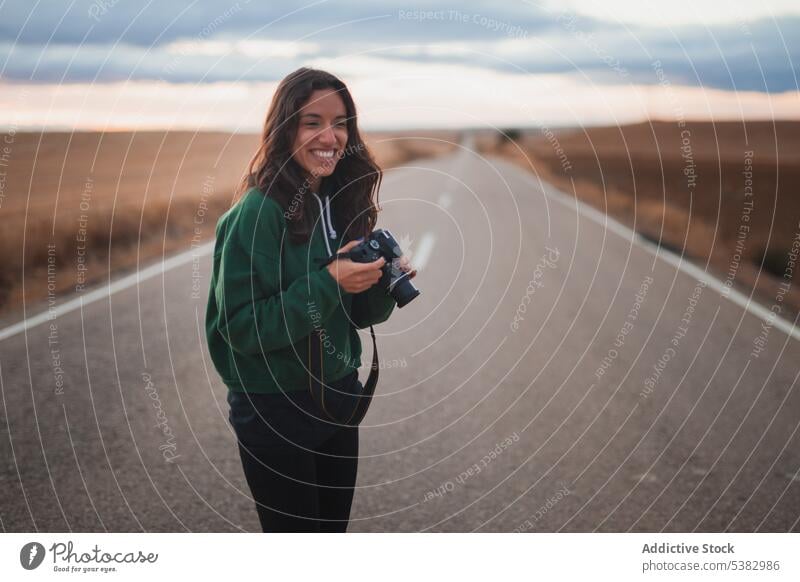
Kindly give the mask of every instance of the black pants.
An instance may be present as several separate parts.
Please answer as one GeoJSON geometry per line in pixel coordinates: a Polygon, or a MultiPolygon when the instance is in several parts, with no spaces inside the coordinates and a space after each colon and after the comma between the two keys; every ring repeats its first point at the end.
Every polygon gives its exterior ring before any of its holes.
{"type": "Polygon", "coordinates": [[[263,532],[345,532],[348,524],[356,479],[358,460],[358,427],[341,427],[329,438],[313,449],[306,449],[288,444],[278,450],[238,444],[239,452],[247,482],[254,498],[263,532]]]}

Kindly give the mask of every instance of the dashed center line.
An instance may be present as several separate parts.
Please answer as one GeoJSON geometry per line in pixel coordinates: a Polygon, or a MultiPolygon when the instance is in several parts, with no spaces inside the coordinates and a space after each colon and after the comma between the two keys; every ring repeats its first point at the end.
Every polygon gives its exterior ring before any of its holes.
{"type": "Polygon", "coordinates": [[[436,240],[435,235],[429,232],[425,232],[422,237],[417,248],[413,254],[412,265],[418,270],[424,269],[430,257],[436,240]]]}

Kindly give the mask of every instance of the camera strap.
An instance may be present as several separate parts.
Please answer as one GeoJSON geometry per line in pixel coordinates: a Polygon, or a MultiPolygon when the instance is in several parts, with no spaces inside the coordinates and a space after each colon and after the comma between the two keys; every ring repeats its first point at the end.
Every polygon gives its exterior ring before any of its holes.
{"type": "Polygon", "coordinates": [[[327,408],[325,398],[324,369],[323,363],[324,355],[322,338],[318,329],[314,329],[309,336],[309,389],[313,399],[321,410],[332,420],[350,426],[357,426],[363,419],[371,403],[377,383],[379,374],[379,364],[376,339],[372,324],[370,330],[373,346],[373,357],[370,372],[367,380],[363,385],[363,389],[360,394],[355,395],[357,402],[348,419],[336,418],[327,408]]]}

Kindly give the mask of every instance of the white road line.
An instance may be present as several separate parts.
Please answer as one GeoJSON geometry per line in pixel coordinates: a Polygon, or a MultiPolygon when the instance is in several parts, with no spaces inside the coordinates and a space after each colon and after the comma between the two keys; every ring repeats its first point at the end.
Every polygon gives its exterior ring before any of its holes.
{"type": "Polygon", "coordinates": [[[430,257],[436,240],[434,235],[429,232],[425,232],[422,237],[417,248],[412,255],[412,266],[419,271],[424,269],[430,257]]]}
{"type": "MultiPolygon", "coordinates": [[[[800,330],[791,322],[777,315],[769,309],[758,303],[753,302],[750,298],[739,291],[728,287],[722,282],[692,263],[683,260],[677,255],[662,248],[659,252],[659,256],[666,262],[675,266],[688,274],[701,281],[727,299],[768,323],[782,331],[796,340],[800,340],[800,330]]],[[[659,249],[658,244],[639,238],[638,244],[649,249],[653,255],[659,249]]]]}
{"type": "Polygon", "coordinates": [[[193,261],[196,258],[211,253],[215,242],[210,242],[166,259],[160,262],[140,270],[130,275],[123,277],[104,286],[65,302],[10,326],[0,330],[0,341],[7,339],[43,323],[54,319],[87,305],[108,297],[113,294],[136,285],[146,280],[150,279],[177,267],[193,261]]]}
{"type": "Polygon", "coordinates": [[[725,298],[767,323],[777,328],[796,340],[800,341],[800,329],[793,323],[752,300],[746,295],[737,290],[728,287],[722,282],[688,260],[673,252],[643,238],[637,233],[586,203],[564,193],[550,185],[533,178],[519,170],[523,179],[539,190],[544,183],[544,193],[550,198],[573,210],[577,207],[579,213],[628,241],[644,249],[692,277],[702,282],[725,298]]]}

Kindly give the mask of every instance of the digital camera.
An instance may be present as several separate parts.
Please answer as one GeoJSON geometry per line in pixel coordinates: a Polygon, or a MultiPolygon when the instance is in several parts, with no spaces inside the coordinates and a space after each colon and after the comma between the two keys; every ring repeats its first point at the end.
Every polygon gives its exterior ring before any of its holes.
{"type": "Polygon", "coordinates": [[[377,284],[386,290],[396,302],[398,307],[402,308],[418,296],[420,292],[411,281],[408,273],[402,270],[399,265],[399,259],[403,256],[403,252],[396,240],[388,230],[382,229],[376,229],[364,241],[347,252],[340,255],[349,258],[354,262],[366,263],[375,261],[382,257],[386,260],[385,265],[381,268],[382,275],[377,284]]]}

